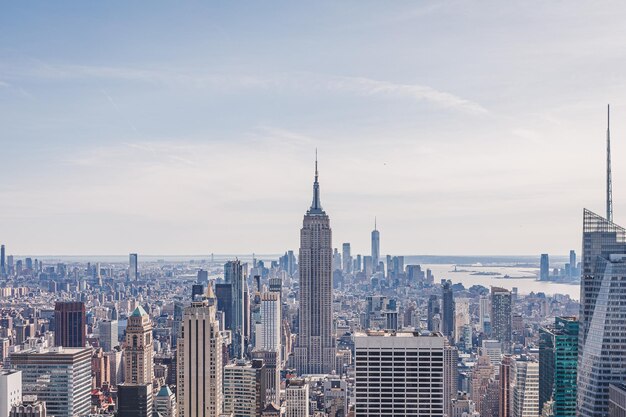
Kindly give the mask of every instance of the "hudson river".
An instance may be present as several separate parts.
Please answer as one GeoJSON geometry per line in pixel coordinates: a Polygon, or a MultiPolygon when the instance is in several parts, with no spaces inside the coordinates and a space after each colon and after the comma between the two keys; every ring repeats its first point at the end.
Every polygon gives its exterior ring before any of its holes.
{"type": "Polygon", "coordinates": [[[509,267],[493,266],[495,267],[461,265],[457,266],[457,272],[452,272],[455,266],[452,264],[421,264],[422,270],[431,269],[435,278],[435,282],[440,282],[441,279],[449,279],[454,283],[462,283],[467,289],[473,285],[481,285],[488,288],[495,286],[512,290],[515,286],[520,294],[528,294],[532,292],[542,292],[549,295],[558,294],[568,294],[572,299],[579,300],[580,294],[580,288],[579,284],[571,284],[547,282],[537,280],[538,268],[528,267],[509,267]],[[499,273],[501,275],[471,275],[477,272],[499,273]],[[503,278],[506,274],[511,278],[503,278]]]}

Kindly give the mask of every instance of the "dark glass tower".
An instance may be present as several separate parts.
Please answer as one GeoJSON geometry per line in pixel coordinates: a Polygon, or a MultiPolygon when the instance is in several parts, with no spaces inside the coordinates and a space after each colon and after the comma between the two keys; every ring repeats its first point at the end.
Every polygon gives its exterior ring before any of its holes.
{"type": "Polygon", "coordinates": [[[497,287],[491,287],[491,314],[492,338],[501,342],[505,353],[509,353],[511,348],[512,322],[512,297],[511,292],[505,289],[497,287]]]}
{"type": "Polygon", "coordinates": [[[576,417],[577,371],[579,323],[574,317],[555,317],[555,325],[540,329],[539,362],[539,407],[541,411],[546,401],[553,400],[553,407],[554,417],[576,417]]]}
{"type": "Polygon", "coordinates": [[[54,314],[55,320],[55,345],[65,347],[85,347],[86,343],[86,310],[83,302],[56,302],[54,314]]]}
{"type": "Polygon", "coordinates": [[[455,305],[453,293],[452,288],[452,284],[450,280],[445,280],[442,284],[442,332],[444,336],[450,336],[453,334],[455,325],[455,305]]]}

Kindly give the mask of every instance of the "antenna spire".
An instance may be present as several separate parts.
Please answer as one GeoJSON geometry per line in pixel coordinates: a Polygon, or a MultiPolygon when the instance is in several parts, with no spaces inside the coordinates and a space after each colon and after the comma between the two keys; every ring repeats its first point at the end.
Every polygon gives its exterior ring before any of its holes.
{"type": "Polygon", "coordinates": [[[374,230],[377,230],[377,219],[375,215],[375,225],[374,230]]]}
{"type": "Polygon", "coordinates": [[[611,177],[611,105],[607,103],[606,110],[606,219],[612,223],[613,223],[613,185],[611,177]]]}
{"type": "Polygon", "coordinates": [[[315,156],[315,177],[313,187],[313,198],[311,207],[308,212],[310,214],[324,214],[322,207],[321,208],[320,195],[318,177],[318,170],[317,151],[316,147],[315,156]]]}

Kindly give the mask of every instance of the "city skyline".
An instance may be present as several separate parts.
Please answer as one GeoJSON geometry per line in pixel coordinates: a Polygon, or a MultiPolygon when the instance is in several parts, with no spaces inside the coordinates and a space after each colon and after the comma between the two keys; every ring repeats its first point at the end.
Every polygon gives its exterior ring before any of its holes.
{"type": "Polygon", "coordinates": [[[432,5],[321,4],[316,10],[285,4],[277,17],[257,6],[240,12],[228,6],[193,6],[190,14],[165,5],[154,6],[149,19],[142,19],[145,9],[129,5],[125,14],[114,13],[104,5],[71,7],[63,3],[28,9],[9,4],[0,19],[6,35],[0,42],[0,122],[4,126],[2,176],[11,179],[0,184],[0,228],[13,253],[62,254],[118,254],[135,252],[156,254],[249,253],[261,250],[248,236],[265,234],[264,253],[278,253],[296,247],[298,237],[289,226],[299,223],[313,151],[318,147],[326,181],[326,205],[333,213],[336,242],[352,242],[354,252],[366,253],[372,220],[376,215],[383,235],[381,252],[475,255],[562,253],[577,245],[580,207],[594,201],[596,212],[603,204],[603,171],[578,169],[604,161],[604,105],[612,103],[615,221],[626,212],[626,198],[620,185],[626,177],[622,120],[624,77],[616,69],[624,59],[618,51],[625,7],[618,5],[610,10],[582,4],[529,4],[474,7],[450,1],[432,5]],[[162,28],[172,24],[189,29],[165,36],[162,28]],[[57,20],[44,18],[55,7],[57,20]]]}

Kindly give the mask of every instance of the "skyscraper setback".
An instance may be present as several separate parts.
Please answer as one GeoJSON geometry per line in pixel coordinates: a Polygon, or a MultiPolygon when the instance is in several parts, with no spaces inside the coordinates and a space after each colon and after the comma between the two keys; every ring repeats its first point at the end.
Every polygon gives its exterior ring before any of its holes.
{"type": "Polygon", "coordinates": [[[297,371],[301,374],[316,373],[330,373],[335,368],[335,357],[336,351],[332,317],[332,235],[329,217],[321,207],[317,165],[316,159],[312,203],[310,209],[305,214],[300,236],[299,277],[300,284],[299,293],[300,308],[299,317],[299,333],[296,346],[294,350],[297,371]]]}

